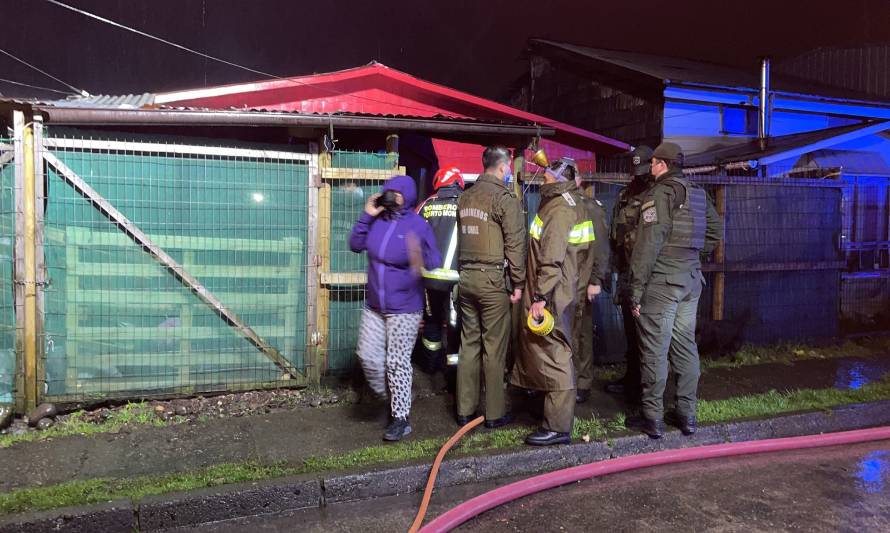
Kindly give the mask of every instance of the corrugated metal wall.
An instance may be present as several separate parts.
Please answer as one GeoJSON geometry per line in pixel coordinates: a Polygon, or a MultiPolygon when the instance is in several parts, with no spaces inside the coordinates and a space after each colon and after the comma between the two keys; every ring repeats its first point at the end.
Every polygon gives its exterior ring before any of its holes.
{"type": "Polygon", "coordinates": [[[826,84],[890,98],[890,44],[876,44],[850,48],[829,48],[819,49],[779,63],[777,71],[826,84]]]}

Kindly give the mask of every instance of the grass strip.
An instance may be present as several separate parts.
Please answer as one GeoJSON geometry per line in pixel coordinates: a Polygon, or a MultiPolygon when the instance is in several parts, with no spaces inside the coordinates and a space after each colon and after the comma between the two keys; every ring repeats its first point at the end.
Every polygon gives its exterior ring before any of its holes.
{"type": "Polygon", "coordinates": [[[880,380],[855,389],[803,389],[785,392],[773,390],[766,393],[741,396],[722,400],[699,400],[697,412],[698,420],[702,423],[714,423],[749,418],[766,417],[789,412],[826,409],[847,404],[885,400],[890,399],[890,373],[880,380]]]}
{"type": "Polygon", "coordinates": [[[0,494],[0,513],[6,514],[111,501],[121,499],[128,499],[135,502],[146,496],[181,491],[185,491],[227,484],[260,480],[291,475],[301,469],[278,465],[263,465],[253,462],[216,465],[205,469],[187,472],[119,479],[96,479],[72,481],[50,486],[19,489],[0,494]]]}
{"type": "MultiPolygon", "coordinates": [[[[294,475],[431,459],[446,439],[432,438],[364,448],[341,454],[308,458],[300,465],[264,465],[254,462],[223,464],[196,471],[122,479],[98,479],[68,482],[50,486],[19,489],[0,494],[0,514],[6,514],[125,499],[136,502],[144,496],[294,475]]],[[[890,374],[879,381],[852,390],[822,389],[805,389],[785,392],[771,391],[766,393],[721,400],[700,400],[698,406],[698,416],[701,423],[713,423],[757,417],[766,417],[790,412],[825,409],[841,405],[890,399],[890,374]]],[[[464,455],[499,449],[516,448],[531,428],[518,426],[487,432],[476,432],[466,437],[454,451],[464,455]]],[[[576,419],[572,436],[577,439],[587,435],[593,440],[604,440],[626,430],[623,414],[609,421],[597,418],[576,419]]]]}
{"type": "Polygon", "coordinates": [[[772,363],[781,363],[792,364],[798,361],[818,359],[832,359],[848,357],[871,357],[890,354],[890,336],[875,336],[846,341],[829,345],[819,346],[796,343],[782,343],[762,346],[746,345],[730,356],[717,359],[702,359],[701,364],[703,369],[718,368],[735,368],[772,363]]]}

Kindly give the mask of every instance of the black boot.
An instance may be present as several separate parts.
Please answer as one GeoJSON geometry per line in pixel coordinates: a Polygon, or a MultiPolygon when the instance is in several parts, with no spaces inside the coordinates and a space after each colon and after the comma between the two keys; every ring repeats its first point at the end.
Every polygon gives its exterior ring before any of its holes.
{"type": "Polygon", "coordinates": [[[625,394],[625,383],[623,379],[611,382],[610,382],[605,385],[605,390],[607,393],[619,395],[625,394]]]}
{"type": "Polygon", "coordinates": [[[656,420],[647,417],[643,417],[642,426],[641,430],[645,433],[652,439],[659,439],[663,437],[665,429],[664,421],[660,419],[656,420]]]}
{"type": "Polygon", "coordinates": [[[491,420],[485,420],[484,426],[489,429],[493,429],[505,426],[511,423],[513,420],[511,413],[506,413],[505,415],[499,418],[491,420]]]}
{"type": "Polygon", "coordinates": [[[392,442],[399,441],[404,437],[411,433],[412,429],[407,419],[408,418],[394,418],[385,431],[382,440],[392,442]]]}
{"type": "Polygon", "coordinates": [[[697,429],[697,421],[695,415],[681,415],[673,412],[668,422],[680,429],[683,434],[687,436],[693,435],[697,429]]]}
{"type": "Polygon", "coordinates": [[[571,440],[569,433],[556,432],[541,428],[537,431],[527,436],[525,442],[530,445],[537,446],[546,446],[560,444],[570,444],[571,440]]]}

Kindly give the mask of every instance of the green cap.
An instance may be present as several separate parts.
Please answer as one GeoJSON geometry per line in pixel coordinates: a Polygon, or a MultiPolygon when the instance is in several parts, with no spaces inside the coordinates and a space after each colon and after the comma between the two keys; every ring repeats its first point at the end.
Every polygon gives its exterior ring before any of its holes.
{"type": "Polygon", "coordinates": [[[669,142],[663,142],[655,149],[652,156],[653,158],[668,161],[682,162],[683,154],[681,147],[675,143],[669,142]]]}

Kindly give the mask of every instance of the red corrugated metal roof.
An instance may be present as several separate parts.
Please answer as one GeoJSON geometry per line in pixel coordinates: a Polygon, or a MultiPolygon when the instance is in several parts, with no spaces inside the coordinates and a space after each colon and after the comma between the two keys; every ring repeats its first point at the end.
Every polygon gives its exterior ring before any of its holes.
{"type": "Polygon", "coordinates": [[[554,140],[572,147],[607,154],[627,150],[629,145],[620,141],[538,115],[530,113],[461,91],[423,80],[375,62],[366,66],[329,73],[156,94],[155,105],[195,107],[217,109],[258,109],[330,114],[338,112],[421,117],[429,118],[437,116],[540,124],[556,129],[554,140]]]}

